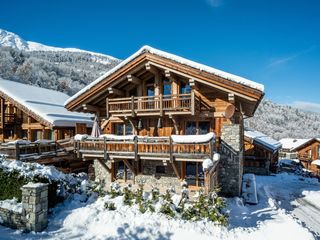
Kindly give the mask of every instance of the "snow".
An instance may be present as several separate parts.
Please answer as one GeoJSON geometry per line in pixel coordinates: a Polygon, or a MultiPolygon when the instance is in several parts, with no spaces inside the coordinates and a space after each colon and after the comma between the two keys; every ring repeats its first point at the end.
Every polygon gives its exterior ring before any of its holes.
{"type": "Polygon", "coordinates": [[[310,217],[316,217],[315,221],[319,224],[318,211],[312,213],[309,206],[299,205],[298,200],[303,199],[319,206],[320,185],[316,180],[287,174],[278,174],[274,176],[256,176],[256,180],[259,199],[258,205],[245,205],[240,198],[229,198],[227,207],[230,217],[228,227],[223,227],[204,220],[195,222],[172,218],[168,218],[162,214],[147,212],[141,215],[136,204],[131,207],[123,204],[121,196],[111,200],[108,195],[102,198],[94,199],[89,197],[88,201],[84,202],[83,197],[77,193],[56,207],[49,216],[49,225],[45,232],[39,233],[23,233],[0,226],[1,237],[5,239],[173,239],[203,239],[260,240],[272,239],[309,240],[317,238],[317,229],[320,225],[313,225],[309,222],[305,225],[305,221],[309,221],[310,217]],[[107,201],[115,201],[116,211],[105,210],[104,205],[107,201]],[[296,209],[300,209],[305,206],[306,213],[309,217],[297,215],[296,209]],[[297,202],[298,206],[292,206],[297,202]]]}
{"type": "Polygon", "coordinates": [[[9,200],[9,199],[1,201],[0,202],[0,208],[2,208],[13,211],[13,212],[22,213],[22,203],[19,203],[16,198],[14,198],[9,200]]]}
{"type": "Polygon", "coordinates": [[[265,147],[272,150],[273,152],[278,150],[281,149],[282,145],[280,142],[258,131],[257,131],[250,129],[245,129],[244,133],[245,137],[249,138],[253,143],[256,143],[265,147]]]}
{"type": "Polygon", "coordinates": [[[40,176],[49,180],[56,181],[65,181],[67,182],[74,181],[74,178],[69,174],[65,174],[59,171],[53,166],[46,166],[36,163],[31,163],[23,162],[15,160],[10,160],[0,159],[0,169],[5,170],[3,171],[10,172],[17,171],[21,174],[20,175],[31,179],[37,176],[40,176]]]}
{"type": "Polygon", "coordinates": [[[49,46],[34,42],[30,41],[26,41],[24,40],[19,36],[11,32],[1,29],[0,30],[0,46],[3,46],[12,48],[17,50],[30,51],[58,51],[75,52],[86,53],[92,55],[92,59],[103,64],[110,64],[110,61],[117,61],[119,60],[111,56],[99,53],[92,52],[75,48],[62,48],[49,46]]]}
{"type": "Polygon", "coordinates": [[[258,204],[257,192],[256,187],[256,182],[255,175],[253,174],[245,174],[243,175],[242,186],[242,196],[244,199],[246,203],[254,204],[258,204]]]}
{"type": "Polygon", "coordinates": [[[300,163],[300,160],[298,159],[279,159],[278,162],[278,166],[285,165],[296,165],[300,163]]]}
{"type": "Polygon", "coordinates": [[[71,112],[65,109],[63,103],[70,97],[63,93],[56,91],[19,83],[12,81],[4,80],[0,78],[0,91],[36,114],[54,126],[70,127],[74,127],[76,123],[85,123],[89,126],[92,126],[93,121],[91,119],[92,115],[88,114],[81,113],[71,112]]]}
{"type": "Polygon", "coordinates": [[[197,143],[206,143],[210,141],[215,137],[214,133],[210,132],[210,133],[199,135],[172,135],[171,137],[173,142],[182,144],[184,143],[188,144],[197,143]]]}
{"type": "Polygon", "coordinates": [[[203,169],[207,169],[208,170],[214,165],[212,160],[209,158],[205,159],[202,163],[203,169]]]}
{"type": "Polygon", "coordinates": [[[313,160],[311,164],[313,164],[319,166],[320,166],[320,160],[314,160],[314,162],[313,160]]]}
{"type": "Polygon", "coordinates": [[[263,92],[265,87],[263,85],[241,77],[219,70],[187,59],[156,49],[149,46],[143,46],[143,47],[116,66],[91,83],[74,95],[67,100],[64,105],[66,105],[84,93],[88,91],[109,76],[123,67],[134,59],[146,52],[165,58],[196,69],[207,72],[211,74],[216,75],[237,83],[259,90],[263,92]]]}
{"type": "Polygon", "coordinates": [[[282,145],[282,149],[287,149],[285,150],[293,151],[297,148],[303,145],[312,139],[302,139],[288,138],[284,138],[280,140],[280,142],[282,145]]]}
{"type": "Polygon", "coordinates": [[[90,136],[87,134],[77,134],[74,136],[74,140],[77,141],[82,141],[88,138],[90,136]]]}
{"type": "Polygon", "coordinates": [[[15,141],[10,141],[6,143],[2,143],[1,145],[6,146],[18,144],[21,145],[29,145],[31,142],[27,140],[13,140],[15,141]]]}
{"type": "Polygon", "coordinates": [[[136,136],[137,135],[121,135],[107,134],[104,134],[100,135],[100,138],[106,138],[106,140],[118,140],[129,141],[133,141],[136,136]]]}

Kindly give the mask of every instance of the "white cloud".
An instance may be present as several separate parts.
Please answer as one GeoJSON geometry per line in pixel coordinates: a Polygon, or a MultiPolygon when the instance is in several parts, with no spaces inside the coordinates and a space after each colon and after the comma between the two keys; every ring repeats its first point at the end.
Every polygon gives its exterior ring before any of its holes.
{"type": "Polygon", "coordinates": [[[288,62],[297,58],[304,54],[308,53],[314,50],[319,46],[316,45],[314,45],[308,48],[293,54],[292,55],[281,58],[276,59],[272,60],[270,64],[267,65],[267,68],[270,68],[279,66],[287,63],[288,62]]]}
{"type": "Polygon", "coordinates": [[[295,101],[290,105],[292,106],[303,110],[315,112],[320,112],[320,103],[316,103],[303,101],[295,101]]]}
{"type": "Polygon", "coordinates": [[[222,5],[222,0],[206,0],[207,3],[212,7],[218,7],[222,5]]]}

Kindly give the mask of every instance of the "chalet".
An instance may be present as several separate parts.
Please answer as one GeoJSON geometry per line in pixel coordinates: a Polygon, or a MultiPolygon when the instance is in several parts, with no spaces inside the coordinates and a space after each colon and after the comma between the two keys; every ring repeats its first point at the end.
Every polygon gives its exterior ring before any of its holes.
{"type": "Polygon", "coordinates": [[[245,151],[244,156],[245,154],[244,165],[244,172],[249,173],[253,173],[263,175],[268,175],[271,171],[275,171],[275,168],[278,161],[279,155],[279,151],[282,146],[280,142],[258,131],[253,130],[249,129],[245,129],[244,134],[244,145],[245,151]]]}
{"type": "Polygon", "coordinates": [[[281,157],[284,158],[295,159],[299,159],[302,164],[305,168],[314,172],[318,174],[320,173],[319,169],[320,165],[318,160],[320,159],[320,138],[302,139],[285,138],[280,140],[282,144],[281,157]]]}
{"type": "Polygon", "coordinates": [[[64,102],[70,97],[60,92],[33,86],[6,80],[0,79],[0,140],[1,142],[19,139],[26,139],[32,141],[44,139],[58,140],[75,135],[76,131],[80,133],[87,133],[87,128],[92,127],[91,115],[80,113],[76,113],[68,111],[64,108],[64,102]]]}
{"type": "Polygon", "coordinates": [[[103,180],[108,184],[114,181],[138,183],[143,183],[147,186],[168,187],[180,188],[183,180],[187,181],[191,189],[203,188],[209,190],[219,182],[224,195],[239,195],[241,190],[241,182],[243,170],[243,117],[253,115],[264,94],[264,89],[262,85],[238,76],[218,70],[213,68],[145,45],[139,50],[66,101],[65,106],[68,110],[73,111],[92,113],[99,116],[101,129],[105,135],[98,138],[79,139],[76,145],[77,154],[85,160],[94,159],[96,178],[103,180]],[[218,151],[222,155],[220,160],[218,151]]]}

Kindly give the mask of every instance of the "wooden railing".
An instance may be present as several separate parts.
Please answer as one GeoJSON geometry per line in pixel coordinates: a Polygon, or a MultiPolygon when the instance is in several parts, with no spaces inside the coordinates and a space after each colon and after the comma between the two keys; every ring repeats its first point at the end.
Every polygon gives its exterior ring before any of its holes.
{"type": "Polygon", "coordinates": [[[77,141],[75,145],[75,150],[79,158],[102,158],[106,160],[113,158],[129,158],[137,160],[139,158],[143,159],[168,160],[173,161],[174,159],[178,160],[187,159],[203,159],[207,157],[212,158],[214,145],[213,140],[206,143],[179,144],[172,141],[171,137],[136,137],[132,140],[111,140],[95,138],[92,138],[81,141],[77,141]]]}
{"type": "Polygon", "coordinates": [[[311,155],[307,153],[302,153],[304,154],[298,154],[297,156],[299,160],[304,161],[312,161],[312,155],[311,155]]]}
{"type": "Polygon", "coordinates": [[[193,92],[189,94],[165,95],[151,96],[133,97],[123,98],[107,99],[107,111],[106,115],[109,117],[111,115],[115,116],[134,115],[140,115],[157,114],[162,115],[167,113],[165,112],[170,112],[170,114],[176,114],[187,113],[194,114],[195,111],[198,105],[196,103],[197,98],[195,96],[193,92]]]}
{"type": "Polygon", "coordinates": [[[22,160],[23,161],[32,160],[36,158],[47,156],[56,156],[60,152],[64,151],[73,153],[74,147],[74,141],[71,139],[64,140],[55,141],[41,142],[34,142],[27,144],[19,144],[19,142],[12,144],[0,144],[0,154],[6,155],[8,159],[22,160]]]}

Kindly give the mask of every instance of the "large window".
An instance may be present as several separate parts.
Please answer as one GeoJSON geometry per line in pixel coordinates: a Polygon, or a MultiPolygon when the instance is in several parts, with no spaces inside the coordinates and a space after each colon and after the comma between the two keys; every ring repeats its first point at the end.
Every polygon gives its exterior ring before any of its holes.
{"type": "Polygon", "coordinates": [[[191,93],[191,88],[189,84],[181,83],[180,90],[181,93],[184,94],[191,93]]]}
{"type": "Polygon", "coordinates": [[[210,132],[210,122],[208,121],[203,121],[198,123],[199,134],[206,134],[210,132]]]}
{"type": "Polygon", "coordinates": [[[188,183],[188,185],[201,187],[199,186],[204,186],[204,174],[202,164],[197,162],[186,162],[186,180],[188,183]]]}
{"type": "Polygon", "coordinates": [[[192,121],[188,121],[187,123],[186,121],[185,134],[186,135],[193,135],[197,134],[196,122],[192,121]]]}
{"type": "Polygon", "coordinates": [[[210,132],[210,122],[208,121],[188,121],[186,122],[185,131],[185,135],[191,135],[202,134],[206,134],[210,132]]]}
{"type": "Polygon", "coordinates": [[[172,87],[171,82],[167,79],[166,78],[163,82],[163,95],[171,95],[172,87]]]}

